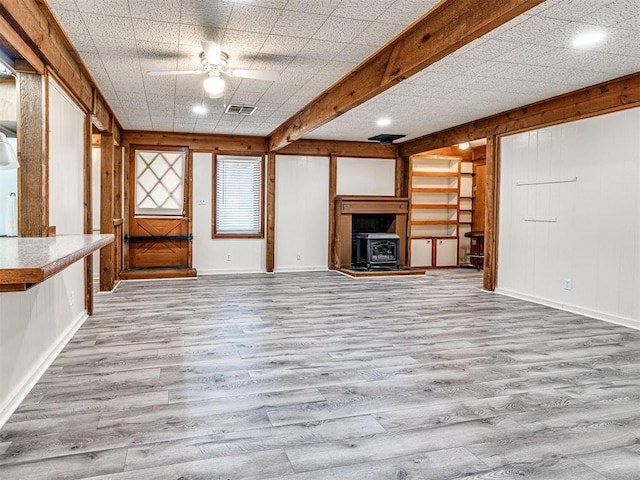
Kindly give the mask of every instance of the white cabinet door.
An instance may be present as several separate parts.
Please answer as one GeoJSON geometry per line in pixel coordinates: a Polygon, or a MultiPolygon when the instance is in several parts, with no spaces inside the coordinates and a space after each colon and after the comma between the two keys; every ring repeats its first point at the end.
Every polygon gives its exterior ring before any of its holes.
{"type": "Polygon", "coordinates": [[[436,267],[453,266],[457,266],[457,259],[458,241],[455,239],[436,239],[436,262],[436,267]]]}
{"type": "Polygon", "coordinates": [[[430,267],[432,264],[432,239],[411,239],[411,251],[410,266],[415,267],[430,267]]]}

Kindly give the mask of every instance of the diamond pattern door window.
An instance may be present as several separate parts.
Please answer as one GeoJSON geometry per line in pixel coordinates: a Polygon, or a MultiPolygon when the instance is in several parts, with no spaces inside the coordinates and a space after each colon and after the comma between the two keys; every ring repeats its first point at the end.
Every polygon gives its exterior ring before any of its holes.
{"type": "Polygon", "coordinates": [[[183,215],[184,205],[184,180],[186,157],[185,152],[177,152],[138,150],[135,157],[135,215],[152,215],[169,216],[183,215]]]}

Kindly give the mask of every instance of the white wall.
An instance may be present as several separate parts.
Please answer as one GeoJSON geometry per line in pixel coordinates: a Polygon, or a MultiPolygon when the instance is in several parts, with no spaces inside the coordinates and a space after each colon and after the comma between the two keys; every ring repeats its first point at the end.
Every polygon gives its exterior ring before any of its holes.
{"type": "Polygon", "coordinates": [[[506,137],[502,139],[501,148],[498,291],[597,317],[640,328],[640,121],[640,108],[619,112],[506,137]],[[527,186],[516,186],[516,182],[571,179],[576,176],[577,182],[527,186]],[[564,288],[565,280],[571,280],[571,291],[564,288]]]}
{"type": "Polygon", "coordinates": [[[391,196],[395,196],[395,159],[381,159],[361,158],[339,157],[337,160],[337,174],[336,185],[337,195],[368,195],[391,196]]]}
{"type": "Polygon", "coordinates": [[[278,155],[276,159],[275,271],[314,270],[328,270],[329,178],[329,157],[317,157],[278,155]]]}
{"type": "Polygon", "coordinates": [[[212,199],[212,153],[193,153],[193,233],[194,237],[193,248],[193,265],[197,270],[199,275],[226,273],[261,272],[266,271],[266,246],[265,239],[211,239],[212,199]],[[200,204],[201,199],[205,204],[200,204]]]}
{"type": "MultiPolygon", "coordinates": [[[[13,236],[17,235],[17,176],[18,174],[17,170],[0,170],[0,236],[6,235],[13,236]],[[13,192],[16,197],[10,197],[13,192]]],[[[17,138],[7,138],[8,142],[17,153],[17,138]]]]}
{"type": "MultiPolygon", "coordinates": [[[[83,262],[77,262],[59,274],[25,292],[0,293],[0,426],[6,420],[86,318],[84,306],[84,277],[83,262]]],[[[50,225],[56,225],[58,234],[83,232],[83,113],[52,83],[50,89],[49,117],[50,121],[49,165],[50,225]]]]}

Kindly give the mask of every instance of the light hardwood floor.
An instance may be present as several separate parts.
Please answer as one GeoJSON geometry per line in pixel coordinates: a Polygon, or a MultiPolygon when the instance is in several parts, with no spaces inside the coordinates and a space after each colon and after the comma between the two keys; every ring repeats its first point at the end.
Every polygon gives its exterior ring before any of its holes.
{"type": "Polygon", "coordinates": [[[385,479],[640,479],[640,332],[519,300],[480,291],[481,275],[471,270],[429,271],[426,277],[351,279],[335,273],[320,273],[203,277],[193,280],[125,283],[114,294],[96,296],[96,314],[86,322],[0,433],[0,479],[110,479],[114,480],[385,479]]]}

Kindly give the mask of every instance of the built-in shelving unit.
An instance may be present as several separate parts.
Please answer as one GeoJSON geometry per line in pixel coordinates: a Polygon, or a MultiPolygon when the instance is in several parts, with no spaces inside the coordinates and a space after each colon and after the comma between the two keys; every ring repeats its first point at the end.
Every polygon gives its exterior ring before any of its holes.
{"type": "Polygon", "coordinates": [[[458,265],[458,255],[460,184],[460,157],[428,155],[424,156],[417,155],[411,158],[410,201],[409,240],[409,251],[410,267],[454,267],[458,265]]]}
{"type": "Polygon", "coordinates": [[[469,256],[471,249],[471,239],[465,236],[466,233],[473,231],[474,192],[473,189],[473,163],[468,161],[464,161],[460,163],[460,190],[459,213],[458,219],[459,225],[458,231],[459,237],[459,261],[461,266],[472,266],[470,260],[469,256]]]}

